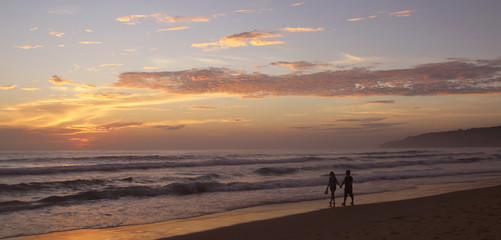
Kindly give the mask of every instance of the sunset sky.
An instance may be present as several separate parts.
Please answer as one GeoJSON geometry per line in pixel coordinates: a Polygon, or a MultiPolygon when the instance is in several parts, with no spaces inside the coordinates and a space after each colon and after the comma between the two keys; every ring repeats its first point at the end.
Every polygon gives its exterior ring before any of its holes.
{"type": "Polygon", "coordinates": [[[275,0],[215,0],[97,1],[1,0],[0,6],[1,31],[0,46],[2,57],[0,68],[0,150],[163,149],[290,148],[320,148],[373,147],[387,141],[432,131],[440,131],[501,125],[501,0],[348,1],[327,0],[297,1],[275,0]]]}

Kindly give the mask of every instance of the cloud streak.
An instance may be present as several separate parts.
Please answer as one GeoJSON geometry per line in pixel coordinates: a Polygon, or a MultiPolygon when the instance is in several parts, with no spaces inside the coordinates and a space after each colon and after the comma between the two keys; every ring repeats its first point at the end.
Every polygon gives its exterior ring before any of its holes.
{"type": "Polygon", "coordinates": [[[406,124],[405,122],[383,122],[387,118],[364,118],[360,119],[341,119],[333,120],[337,123],[330,123],[316,124],[297,126],[289,127],[292,129],[304,131],[336,131],[334,132],[350,131],[354,130],[359,131],[368,131],[388,128],[394,126],[406,124]]]}
{"type": "Polygon", "coordinates": [[[412,15],[410,14],[415,12],[415,10],[402,10],[404,11],[399,11],[387,13],[391,16],[402,17],[406,17],[412,15]]]}
{"type": "Polygon", "coordinates": [[[322,31],[325,29],[321,27],[316,28],[304,27],[285,27],[287,28],[282,28],[282,31],[291,32],[315,32],[322,31]]]}
{"type": "Polygon", "coordinates": [[[29,91],[36,91],[41,89],[38,88],[22,88],[22,90],[29,91]]]}
{"type": "Polygon", "coordinates": [[[260,98],[268,96],[317,96],[321,97],[366,96],[416,96],[454,94],[488,94],[501,93],[501,59],[483,60],[452,59],[444,62],[424,64],[405,69],[379,70],[372,70],[368,68],[353,68],[349,70],[326,71],[304,74],[269,75],[255,72],[251,73],[222,68],[195,69],[172,72],[133,72],[120,74],[118,81],[109,87],[143,89],[161,90],[168,93],[183,94],[198,94],[221,93],[241,96],[245,98],[260,98]]]}
{"type": "Polygon", "coordinates": [[[160,126],[155,126],[155,128],[157,128],[168,131],[178,130],[182,129],[187,125],[158,125],[160,126]]]}
{"type": "Polygon", "coordinates": [[[332,66],[331,64],[319,63],[314,63],[303,61],[298,61],[296,62],[275,62],[270,64],[270,65],[275,67],[277,66],[281,66],[286,67],[294,71],[308,71],[316,69],[324,69],[332,66]]]}
{"type": "Polygon", "coordinates": [[[299,6],[300,6],[304,4],[304,2],[297,2],[299,3],[295,3],[288,5],[292,7],[299,6]]]}
{"type": "Polygon", "coordinates": [[[80,44],[89,45],[100,44],[103,42],[97,41],[81,41],[79,42],[80,44]]]}
{"type": "Polygon", "coordinates": [[[13,46],[16,48],[28,50],[31,49],[40,48],[44,46],[38,45],[20,45],[18,46],[13,46]]]}
{"type": "Polygon", "coordinates": [[[154,14],[146,15],[139,14],[129,15],[125,16],[114,19],[125,24],[130,25],[134,25],[139,24],[141,19],[155,19],[159,23],[174,23],[207,22],[212,18],[215,18],[226,15],[221,13],[204,16],[194,16],[190,15],[180,16],[171,16],[164,13],[152,13],[154,14]]]}
{"type": "Polygon", "coordinates": [[[362,21],[369,19],[377,19],[387,17],[407,17],[411,16],[412,13],[417,12],[414,10],[400,10],[402,11],[389,12],[385,12],[383,11],[373,15],[367,17],[363,17],[351,18],[347,19],[347,21],[355,22],[362,21]]]}
{"type": "Polygon", "coordinates": [[[91,88],[97,88],[96,86],[88,84],[83,84],[75,83],[69,80],[61,78],[61,77],[54,75],[48,81],[56,85],[67,85],[80,87],[91,88]]]}
{"type": "Polygon", "coordinates": [[[180,27],[175,27],[162,29],[158,29],[154,32],[170,31],[181,30],[188,29],[191,27],[187,26],[178,26],[180,27]]]}
{"type": "Polygon", "coordinates": [[[147,18],[150,16],[146,15],[141,15],[135,14],[137,15],[130,15],[116,18],[115,20],[116,20],[128,25],[135,25],[139,23],[139,19],[143,18],[147,18]]]}

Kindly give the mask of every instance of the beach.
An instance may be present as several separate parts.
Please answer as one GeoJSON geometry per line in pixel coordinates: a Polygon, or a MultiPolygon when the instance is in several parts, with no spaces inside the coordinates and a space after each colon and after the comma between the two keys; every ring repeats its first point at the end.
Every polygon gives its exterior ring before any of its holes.
{"type": "Polygon", "coordinates": [[[262,221],[249,223],[181,236],[163,239],[175,240],[202,239],[271,239],[275,240],[280,239],[494,239],[501,239],[501,186],[463,191],[428,197],[398,201],[328,209],[262,221]]]}
{"type": "Polygon", "coordinates": [[[455,184],[428,185],[409,190],[363,195],[356,199],[356,205],[342,207],[340,203],[342,199],[338,197],[336,207],[330,208],[326,200],[312,201],[288,204],[279,204],[255,207],[191,218],[149,224],[99,229],[85,229],[13,238],[7,238],[12,240],[53,239],[159,239],[167,240],[182,239],[292,239],[450,239],[501,239],[501,185],[499,179],[483,183],[475,182],[455,184]],[[451,191],[463,187],[468,190],[451,191]],[[388,200],[383,202],[375,202],[383,199],[388,200]]]}

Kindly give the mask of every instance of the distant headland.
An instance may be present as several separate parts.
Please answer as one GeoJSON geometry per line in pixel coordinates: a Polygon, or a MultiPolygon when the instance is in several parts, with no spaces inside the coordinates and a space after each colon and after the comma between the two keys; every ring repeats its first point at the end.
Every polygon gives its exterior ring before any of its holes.
{"type": "Polygon", "coordinates": [[[460,129],[452,131],[440,132],[427,133],[415,136],[408,137],[404,139],[400,140],[383,143],[380,147],[393,148],[407,148],[452,147],[501,147],[501,126],[493,126],[495,127],[473,128],[465,130],[460,129]]]}

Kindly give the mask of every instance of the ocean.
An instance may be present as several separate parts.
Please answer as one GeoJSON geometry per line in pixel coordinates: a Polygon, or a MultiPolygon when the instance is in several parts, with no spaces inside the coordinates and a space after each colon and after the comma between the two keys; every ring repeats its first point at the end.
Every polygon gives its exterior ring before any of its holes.
{"type": "MultiPolygon", "coordinates": [[[[191,217],[260,205],[323,199],[328,203],[329,197],[324,194],[330,171],[335,171],[338,181],[343,181],[345,171],[349,169],[352,173],[355,198],[360,195],[410,189],[426,184],[478,182],[501,177],[501,148],[458,148],[454,149],[395,149],[321,150],[257,150],[151,151],[78,151],[0,152],[0,238],[39,234],[58,231],[89,228],[101,228],[150,223],[191,217]]],[[[337,189],[336,194],[338,203],[342,202],[342,190],[337,189]]]]}

